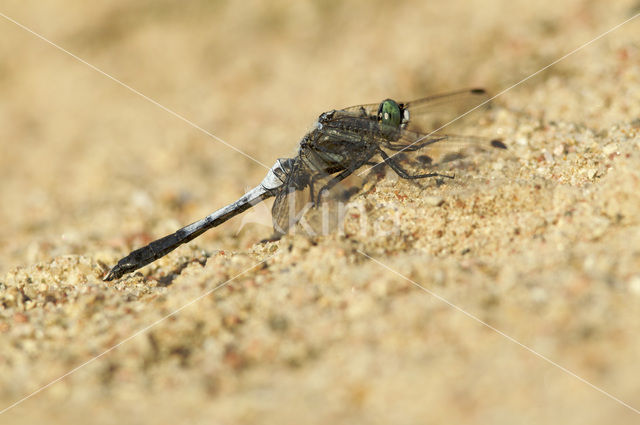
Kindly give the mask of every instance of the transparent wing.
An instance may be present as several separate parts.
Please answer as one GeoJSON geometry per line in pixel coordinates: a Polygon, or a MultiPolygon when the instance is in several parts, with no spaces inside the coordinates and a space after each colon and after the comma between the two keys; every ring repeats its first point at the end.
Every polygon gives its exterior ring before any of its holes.
{"type": "Polygon", "coordinates": [[[437,144],[439,149],[445,145],[450,149],[457,149],[473,145],[488,148],[497,148],[506,149],[506,147],[500,140],[470,135],[459,135],[437,132],[424,134],[405,129],[396,140],[391,140],[380,138],[380,145],[388,149],[396,151],[400,150],[410,152],[426,149],[427,150],[432,148],[437,144]]]}
{"type": "Polygon", "coordinates": [[[297,224],[307,211],[312,207],[311,198],[308,187],[301,189],[296,189],[293,187],[284,188],[277,196],[272,207],[272,220],[275,233],[286,234],[297,224]]]}
{"type": "Polygon", "coordinates": [[[440,105],[446,105],[464,103],[469,101],[478,103],[479,104],[489,99],[489,96],[485,90],[480,88],[472,88],[468,89],[463,89],[452,92],[438,94],[429,96],[404,103],[405,107],[414,108],[417,110],[440,109],[440,105]]]}
{"type": "MultiPolygon", "coordinates": [[[[324,235],[336,230],[342,223],[347,203],[351,195],[357,192],[358,188],[349,186],[343,182],[333,185],[330,190],[324,193],[316,204],[313,198],[317,201],[318,193],[325,185],[333,179],[334,175],[318,173],[312,177],[314,188],[313,193],[308,185],[302,188],[295,188],[293,185],[284,189],[277,195],[272,208],[272,215],[274,230],[279,234],[292,233],[301,233],[311,236],[324,235]]],[[[352,180],[358,182],[359,178],[352,180]]]]}
{"type": "MultiPolygon", "coordinates": [[[[410,149],[420,144],[413,145],[403,151],[400,144],[395,145],[397,149],[385,149],[392,160],[405,170],[409,175],[415,175],[434,172],[446,174],[455,174],[454,169],[464,166],[466,158],[475,157],[479,154],[483,153],[488,155],[490,151],[502,150],[507,149],[506,145],[499,140],[473,136],[451,135],[437,135],[437,137],[428,140],[428,145],[418,149],[410,149]]],[[[493,153],[486,159],[494,158],[493,153]]],[[[380,164],[385,162],[380,160],[380,164]]]]}
{"type": "Polygon", "coordinates": [[[475,112],[486,109],[488,106],[489,97],[485,91],[481,89],[469,89],[465,90],[433,96],[408,102],[405,105],[409,112],[409,123],[406,129],[421,132],[429,132],[434,131],[445,132],[458,132],[460,127],[468,124],[470,120],[475,116],[475,112]]]}
{"type": "MultiPolygon", "coordinates": [[[[404,107],[409,109],[410,115],[410,123],[413,122],[423,124],[419,127],[423,130],[428,129],[435,129],[449,121],[453,120],[475,108],[479,109],[487,104],[490,97],[484,89],[476,88],[472,88],[434,95],[402,103],[404,107]]],[[[348,107],[341,110],[358,116],[376,116],[380,103],[373,103],[348,107]]]]}
{"type": "Polygon", "coordinates": [[[459,152],[470,148],[481,149],[507,148],[501,142],[487,138],[453,133],[458,133],[471,123],[469,118],[473,118],[474,112],[487,108],[489,97],[484,89],[465,89],[459,91],[435,95],[408,102],[404,105],[409,111],[409,124],[401,130],[398,137],[381,144],[383,146],[394,151],[411,152],[420,151],[421,155],[437,156],[436,153],[442,153],[459,152]]]}

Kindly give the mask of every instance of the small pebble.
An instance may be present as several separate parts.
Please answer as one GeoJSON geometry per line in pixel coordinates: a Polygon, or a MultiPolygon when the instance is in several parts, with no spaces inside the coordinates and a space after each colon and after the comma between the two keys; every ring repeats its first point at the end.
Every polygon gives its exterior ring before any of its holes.
{"type": "Polygon", "coordinates": [[[436,196],[428,196],[424,198],[423,198],[425,203],[430,206],[434,206],[435,207],[440,206],[444,203],[444,199],[442,197],[436,196]]]}
{"type": "Polygon", "coordinates": [[[618,151],[618,147],[617,143],[611,143],[605,146],[604,146],[602,150],[605,155],[609,155],[618,151]]]}

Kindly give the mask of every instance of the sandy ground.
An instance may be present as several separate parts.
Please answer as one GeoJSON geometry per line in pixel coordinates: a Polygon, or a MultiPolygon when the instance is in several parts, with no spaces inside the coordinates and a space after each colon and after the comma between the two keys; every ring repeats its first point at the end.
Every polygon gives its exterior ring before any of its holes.
{"type": "MultiPolygon", "coordinates": [[[[227,204],[263,178],[265,168],[7,20],[0,17],[0,138],[2,145],[0,160],[0,410],[0,423],[369,423],[616,424],[639,423],[640,401],[640,20],[633,21],[496,99],[495,106],[467,131],[481,136],[502,138],[509,150],[476,152],[448,165],[456,180],[415,185],[388,174],[371,190],[355,195],[369,214],[367,222],[348,216],[347,233],[312,238],[293,234],[273,243],[257,243],[271,234],[267,207],[226,223],[139,272],[106,284],[100,278],[123,254],[227,204]],[[72,371],[21,404],[13,403],[72,371]],[[391,231],[380,232],[378,226],[391,218],[391,231]]],[[[389,98],[407,99],[463,87],[484,86],[496,94],[638,12],[635,2],[542,1],[354,2],[177,2],[161,1],[43,2],[6,0],[0,11],[270,167],[277,157],[289,156],[320,111],[389,98]]]]}

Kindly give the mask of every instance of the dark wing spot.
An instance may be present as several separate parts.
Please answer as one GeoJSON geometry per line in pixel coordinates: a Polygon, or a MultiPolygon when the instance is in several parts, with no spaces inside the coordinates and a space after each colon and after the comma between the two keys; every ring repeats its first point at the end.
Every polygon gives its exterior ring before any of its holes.
{"type": "Polygon", "coordinates": [[[424,165],[429,165],[433,163],[433,158],[427,155],[420,155],[416,157],[416,160],[424,165]]]}
{"type": "Polygon", "coordinates": [[[502,141],[498,139],[495,139],[491,141],[491,146],[495,148],[503,149],[507,149],[507,147],[502,141]]]}

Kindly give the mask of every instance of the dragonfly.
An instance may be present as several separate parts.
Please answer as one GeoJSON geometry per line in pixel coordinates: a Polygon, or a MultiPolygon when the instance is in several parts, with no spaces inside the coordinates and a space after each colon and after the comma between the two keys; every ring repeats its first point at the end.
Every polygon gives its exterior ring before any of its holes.
{"type": "MultiPolygon", "coordinates": [[[[272,209],[272,220],[276,236],[286,234],[301,218],[300,211],[305,207],[317,208],[332,188],[364,166],[374,167],[381,164],[388,165],[400,178],[412,180],[431,178],[453,178],[454,176],[432,172],[412,174],[403,165],[404,152],[416,152],[435,145],[463,143],[485,143],[488,139],[471,136],[454,136],[440,133],[439,129],[460,116],[488,102],[488,94],[484,89],[475,88],[435,95],[408,102],[398,102],[388,98],[379,103],[355,106],[321,113],[313,127],[299,142],[297,153],[294,157],[277,159],[260,184],[247,192],[236,201],[199,220],[132,252],[120,260],[104,277],[105,282],[117,279],[157,260],[184,244],[268,198],[275,197],[272,209]]],[[[491,147],[506,149],[500,140],[490,140],[491,147]]]]}

